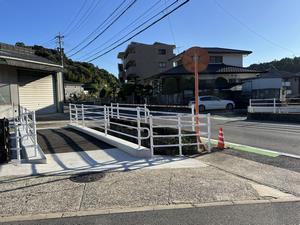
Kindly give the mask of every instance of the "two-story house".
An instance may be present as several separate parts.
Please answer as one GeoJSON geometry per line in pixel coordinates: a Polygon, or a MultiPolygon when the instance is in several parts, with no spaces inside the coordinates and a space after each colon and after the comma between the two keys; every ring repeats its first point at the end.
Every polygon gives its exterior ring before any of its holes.
{"type": "MultiPolygon", "coordinates": [[[[249,69],[243,67],[243,58],[253,52],[250,51],[233,49],[212,47],[205,47],[210,57],[210,61],[205,71],[202,71],[199,76],[199,95],[217,95],[232,98],[233,94],[233,91],[237,91],[241,92],[241,85],[244,79],[256,77],[259,73],[258,71],[249,69]]],[[[186,104],[194,95],[194,74],[186,70],[182,64],[182,58],[184,51],[178,55],[169,59],[169,61],[173,63],[173,68],[153,76],[147,80],[149,84],[152,84],[154,97],[152,101],[159,104],[186,104]]]]}
{"type": "Polygon", "coordinates": [[[176,55],[172,52],[176,46],[157,42],[153,44],[147,44],[135,42],[131,42],[127,47],[125,51],[118,54],[118,58],[121,59],[122,63],[118,64],[119,74],[119,78],[122,83],[126,81],[131,82],[136,82],[143,83],[145,79],[151,76],[172,68],[172,63],[169,59],[176,55]]]}

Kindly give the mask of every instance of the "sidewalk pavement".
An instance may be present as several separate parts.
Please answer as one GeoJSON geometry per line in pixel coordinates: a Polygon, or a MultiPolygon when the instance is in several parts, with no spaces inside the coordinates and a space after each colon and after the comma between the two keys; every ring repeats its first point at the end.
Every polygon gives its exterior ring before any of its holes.
{"type": "MultiPolygon", "coordinates": [[[[257,183],[271,187],[282,191],[283,192],[289,193],[299,197],[300,195],[300,173],[295,171],[282,168],[253,161],[230,155],[221,152],[217,152],[213,154],[206,155],[198,159],[205,163],[221,170],[237,176],[242,177],[246,179],[254,181],[257,183]]],[[[297,165],[300,165],[300,160],[299,162],[297,165]]],[[[295,167],[296,165],[290,165],[295,167]]]]}
{"type": "MultiPolygon", "coordinates": [[[[213,166],[205,166],[207,167],[189,168],[179,168],[157,169],[153,170],[145,169],[123,172],[109,172],[94,174],[87,176],[69,176],[63,175],[59,176],[25,177],[4,177],[0,178],[0,222],[6,216],[57,213],[67,212],[92,211],[102,209],[116,209],[165,205],[213,203],[221,203],[225,201],[246,201],[266,199],[290,199],[295,196],[243,178],[224,171],[213,166]]],[[[214,162],[212,159],[214,154],[209,157],[205,157],[206,161],[214,162]]],[[[291,191],[298,193],[297,183],[291,191]]],[[[294,176],[296,180],[290,181],[295,183],[300,179],[294,176]]],[[[272,171],[270,170],[269,176],[272,176],[272,171]]]]}

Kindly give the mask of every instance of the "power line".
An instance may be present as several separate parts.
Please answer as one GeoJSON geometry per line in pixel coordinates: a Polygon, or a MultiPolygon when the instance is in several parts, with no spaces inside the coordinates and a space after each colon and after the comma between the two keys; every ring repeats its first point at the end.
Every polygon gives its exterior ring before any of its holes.
{"type": "Polygon", "coordinates": [[[129,5],[129,6],[126,7],[125,10],[123,10],[121,14],[110,23],[105,29],[90,41],[74,53],[68,57],[71,57],[78,53],[87,47],[91,44],[97,39],[107,30],[124,14],[135,4],[137,0],[133,0],[129,5]]]}
{"type": "Polygon", "coordinates": [[[105,48],[95,53],[91,56],[87,58],[87,60],[100,53],[101,52],[102,52],[111,47],[125,38],[129,35],[137,30],[152,20],[160,14],[165,12],[166,10],[170,8],[178,2],[180,0],[177,0],[175,1],[153,16],[142,23],[138,26],[136,27],[128,33],[121,38],[111,44],[105,48]]]}
{"type": "MultiPolygon", "coordinates": [[[[108,43],[120,34],[127,29],[132,25],[137,23],[140,19],[150,13],[151,13],[152,9],[156,6],[162,1],[160,0],[159,0],[156,2],[149,8],[141,14],[141,15],[134,19],[134,20],[121,30],[106,41],[100,46],[91,51],[85,55],[85,56],[89,56],[88,58],[92,57],[93,56],[98,54],[99,52],[98,50],[108,43]],[[97,53],[94,53],[95,52],[97,53]]],[[[111,46],[109,46],[104,49],[104,50],[108,48],[111,46]]],[[[100,51],[100,52],[103,51],[103,49],[100,51]]],[[[84,58],[84,56],[83,57],[80,58],[84,58]]]]}
{"type": "Polygon", "coordinates": [[[91,5],[89,9],[87,10],[85,15],[83,16],[81,22],[80,20],[75,28],[74,26],[74,29],[70,31],[67,35],[70,36],[70,34],[71,34],[79,30],[80,30],[80,29],[88,20],[98,6],[101,1],[102,0],[94,0],[91,5]]]}
{"type": "Polygon", "coordinates": [[[90,38],[91,36],[98,32],[99,29],[114,15],[122,6],[127,0],[123,0],[113,11],[96,29],[85,38],[79,43],[66,53],[69,53],[73,51],[73,50],[77,48],[90,38]]]}
{"type": "Polygon", "coordinates": [[[295,55],[295,53],[291,50],[269,39],[257,32],[237,17],[235,16],[225,8],[216,0],[214,0],[215,4],[227,14],[231,17],[241,25],[249,31],[257,36],[261,38],[272,45],[276,47],[289,52],[295,55]]]}
{"type": "Polygon", "coordinates": [[[85,6],[87,2],[87,0],[84,0],[83,4],[81,6],[77,12],[74,17],[64,30],[62,33],[67,33],[67,32],[73,24],[77,19],[81,13],[85,6]]]}
{"type": "MultiPolygon", "coordinates": [[[[167,18],[169,26],[170,31],[173,41],[174,45],[176,46],[175,34],[172,26],[170,16],[167,17],[167,18]]],[[[179,53],[177,49],[175,47],[175,49],[178,55],[178,53],[179,53]]],[[[165,0],[165,5],[167,5],[167,0],[165,0]]]]}
{"type": "Polygon", "coordinates": [[[117,45],[100,55],[88,61],[89,62],[91,62],[103,56],[117,48],[123,44],[127,42],[132,39],[138,35],[142,33],[160,21],[178,9],[190,1],[191,0],[186,0],[186,1],[182,3],[178,6],[158,19],[153,22],[144,28],[127,39],[117,45]]]}

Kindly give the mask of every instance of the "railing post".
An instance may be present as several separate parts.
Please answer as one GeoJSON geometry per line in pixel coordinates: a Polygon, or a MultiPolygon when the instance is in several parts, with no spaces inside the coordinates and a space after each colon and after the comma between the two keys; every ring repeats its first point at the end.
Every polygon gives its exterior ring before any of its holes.
{"type": "Polygon", "coordinates": [[[141,145],[141,120],[140,113],[140,109],[139,107],[135,108],[137,109],[137,124],[138,138],[138,146],[140,149],[141,145]]]}
{"type": "Polygon", "coordinates": [[[154,155],[154,148],[153,133],[153,120],[152,115],[149,115],[149,123],[150,139],[150,149],[151,159],[154,155]]]}
{"type": "Polygon", "coordinates": [[[179,146],[179,156],[182,156],[182,138],[181,123],[181,118],[180,114],[177,115],[178,121],[178,125],[177,123],[178,128],[178,132],[179,146]]]}
{"type": "Polygon", "coordinates": [[[21,154],[20,150],[21,152],[20,146],[19,129],[19,125],[20,125],[22,124],[18,124],[15,119],[14,117],[14,123],[15,135],[15,139],[16,147],[17,157],[18,163],[21,163],[21,154]]]}
{"type": "Polygon", "coordinates": [[[106,107],[107,121],[107,127],[110,128],[110,117],[112,113],[112,108],[108,106],[109,107],[106,107]]]}
{"type": "MultiPolygon", "coordinates": [[[[25,124],[26,128],[26,134],[29,135],[29,116],[28,112],[26,112],[25,117],[25,122],[26,126],[25,124]]],[[[29,137],[28,135],[26,139],[27,139],[28,141],[29,137]]]]}
{"type": "Polygon", "coordinates": [[[38,149],[37,148],[38,145],[37,138],[36,122],[36,115],[34,110],[32,113],[32,116],[33,127],[34,139],[34,143],[35,155],[37,156],[38,149]]]}
{"type": "Polygon", "coordinates": [[[208,145],[207,143],[208,147],[208,152],[211,152],[211,115],[209,112],[207,115],[207,126],[208,140],[208,145]]]}
{"type": "Polygon", "coordinates": [[[72,108],[70,107],[72,107],[70,102],[69,105],[69,111],[70,123],[72,123],[72,108]]]}
{"type": "Polygon", "coordinates": [[[120,118],[119,113],[119,103],[117,103],[117,118],[119,119],[120,118]]]}
{"type": "Polygon", "coordinates": [[[77,105],[75,105],[75,112],[76,124],[78,124],[78,112],[77,105]]]}
{"type": "Polygon", "coordinates": [[[144,104],[144,122],[147,123],[147,104],[144,104]]]}
{"type": "Polygon", "coordinates": [[[111,115],[112,119],[114,116],[113,107],[113,103],[111,103],[111,115]]]}
{"type": "Polygon", "coordinates": [[[105,135],[107,135],[107,108],[105,104],[104,107],[104,123],[105,131],[105,135]]]}
{"type": "Polygon", "coordinates": [[[193,103],[191,106],[192,121],[192,131],[195,131],[195,106],[193,103]]]}
{"type": "Polygon", "coordinates": [[[82,118],[82,126],[85,126],[85,119],[84,110],[84,106],[85,105],[81,104],[82,118]]]}
{"type": "Polygon", "coordinates": [[[276,98],[274,98],[273,101],[273,113],[276,113],[276,98]]]}

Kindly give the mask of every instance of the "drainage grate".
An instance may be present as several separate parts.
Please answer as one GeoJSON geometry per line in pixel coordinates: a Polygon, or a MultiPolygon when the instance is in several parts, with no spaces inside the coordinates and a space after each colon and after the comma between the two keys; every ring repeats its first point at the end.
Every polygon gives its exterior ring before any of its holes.
{"type": "Polygon", "coordinates": [[[72,182],[81,183],[88,183],[98,181],[105,177],[105,172],[86,172],[84,173],[76,174],[72,176],[69,178],[72,182]]]}

